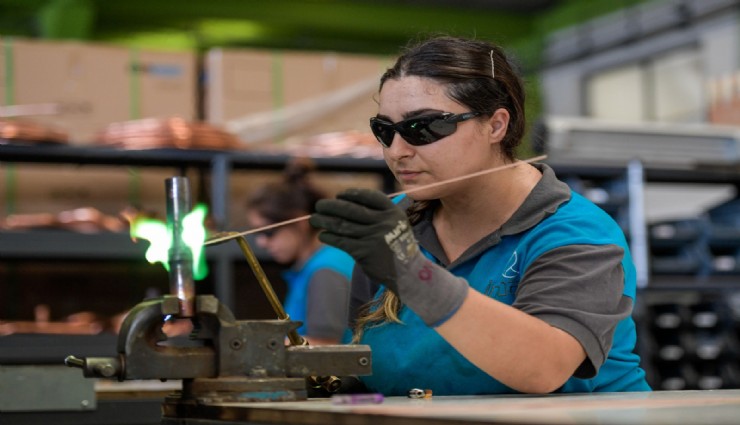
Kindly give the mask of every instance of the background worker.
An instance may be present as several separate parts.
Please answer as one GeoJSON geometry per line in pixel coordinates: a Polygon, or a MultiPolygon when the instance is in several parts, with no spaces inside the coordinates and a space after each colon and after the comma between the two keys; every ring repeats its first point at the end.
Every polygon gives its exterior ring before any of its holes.
{"type": "Polygon", "coordinates": [[[378,115],[370,120],[371,129],[383,147],[385,161],[405,191],[423,188],[391,202],[383,192],[364,189],[348,189],[335,198],[319,201],[309,223],[321,229],[320,239],[351,254],[359,264],[352,281],[352,310],[356,341],[370,345],[373,353],[373,376],[361,377],[368,390],[390,395],[406,395],[410,388],[431,389],[435,395],[466,394],[619,391],[650,391],[634,350],[637,336],[631,314],[636,291],[635,271],[623,232],[608,214],[558,180],[548,165],[523,163],[477,177],[434,187],[423,186],[515,163],[515,151],[525,132],[523,83],[502,50],[488,42],[455,37],[436,37],[409,48],[380,79],[378,115]],[[363,310],[353,308],[370,301],[363,310]]]}
{"type": "MultiPolygon", "coordinates": [[[[295,223],[270,229],[255,235],[255,241],[261,248],[267,251],[276,262],[287,267],[282,273],[287,289],[284,307],[291,320],[304,322],[298,331],[311,345],[338,344],[347,329],[349,286],[354,262],[350,256],[336,248],[325,245],[318,240],[318,231],[306,221],[300,221],[295,223]]],[[[251,227],[256,228],[311,214],[318,200],[325,198],[324,194],[311,183],[308,178],[313,166],[308,160],[294,160],[286,167],[282,181],[264,185],[251,194],[247,202],[247,219],[251,227]]]]}

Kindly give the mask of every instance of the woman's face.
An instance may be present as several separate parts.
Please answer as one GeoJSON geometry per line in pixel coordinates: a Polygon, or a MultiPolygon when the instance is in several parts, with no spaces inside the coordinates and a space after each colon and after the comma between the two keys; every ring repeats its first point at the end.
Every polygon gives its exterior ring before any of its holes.
{"type": "MultiPolygon", "coordinates": [[[[452,134],[428,145],[414,146],[408,143],[396,132],[390,147],[383,149],[385,159],[392,172],[405,190],[445,180],[489,168],[494,165],[495,157],[490,137],[491,127],[485,117],[472,119],[457,123],[457,130],[452,134]]],[[[470,112],[469,108],[449,98],[445,93],[445,87],[434,80],[411,76],[386,81],[380,92],[378,117],[394,123],[411,118],[443,112],[450,112],[454,114],[470,112]]],[[[412,193],[411,196],[417,200],[441,198],[462,189],[471,182],[463,181],[458,183],[440,186],[412,193]]]]}
{"type": "MultiPolygon", "coordinates": [[[[273,259],[280,264],[289,265],[294,263],[298,259],[301,247],[306,243],[307,236],[305,231],[301,228],[300,223],[295,223],[270,229],[255,235],[255,241],[258,246],[268,252],[273,259]]],[[[247,215],[247,219],[251,228],[260,228],[274,223],[254,211],[250,211],[247,215]]]]}

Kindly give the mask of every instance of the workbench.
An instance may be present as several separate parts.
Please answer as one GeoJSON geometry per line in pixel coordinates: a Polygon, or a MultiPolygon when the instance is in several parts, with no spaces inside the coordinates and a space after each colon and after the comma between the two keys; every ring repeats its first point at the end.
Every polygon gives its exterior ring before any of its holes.
{"type": "Polygon", "coordinates": [[[461,396],[434,396],[430,398],[412,399],[405,397],[387,397],[379,404],[336,405],[329,399],[310,399],[306,401],[267,403],[226,403],[186,408],[175,413],[175,405],[163,404],[163,425],[193,425],[274,424],[304,425],[327,424],[354,425],[368,424],[379,425],[449,425],[456,424],[475,425],[479,424],[558,425],[562,424],[581,425],[591,424],[610,425],[656,424],[675,425],[727,425],[740,423],[740,390],[707,390],[703,391],[659,391],[648,393],[608,393],[586,394],[519,395],[461,396]]]}
{"type": "Polygon", "coordinates": [[[548,425],[735,425],[740,423],[740,390],[707,390],[703,391],[658,391],[650,393],[609,393],[587,394],[456,396],[434,396],[430,399],[410,399],[406,397],[386,397],[381,404],[336,405],[329,399],[310,399],[306,401],[261,403],[227,403],[181,409],[178,416],[171,405],[160,403],[165,398],[160,391],[158,401],[154,393],[135,397],[128,393],[99,393],[100,398],[94,411],[80,412],[0,412],[0,423],[10,425],[144,424],[149,425],[309,425],[326,424],[351,425],[548,425]]]}

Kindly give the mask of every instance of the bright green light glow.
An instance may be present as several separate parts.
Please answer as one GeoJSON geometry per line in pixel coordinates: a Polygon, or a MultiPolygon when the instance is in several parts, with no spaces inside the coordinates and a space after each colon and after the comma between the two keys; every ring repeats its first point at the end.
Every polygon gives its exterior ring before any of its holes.
{"type": "MultiPolygon", "coordinates": [[[[145,257],[149,263],[161,263],[169,272],[169,258],[168,253],[172,243],[172,236],[171,231],[165,223],[159,220],[147,218],[138,218],[131,223],[130,232],[132,238],[139,238],[148,240],[150,245],[146,252],[145,257]]],[[[207,214],[207,205],[199,204],[183,218],[183,232],[182,237],[183,241],[191,250],[193,257],[193,278],[200,281],[207,276],[208,270],[204,253],[204,243],[206,236],[204,221],[207,214]]]]}
{"type": "Polygon", "coordinates": [[[206,230],[203,224],[207,213],[207,207],[203,204],[198,204],[192,211],[183,218],[183,232],[182,237],[185,244],[190,247],[193,257],[193,274],[195,280],[200,280],[206,277],[208,272],[204,254],[204,244],[206,237],[206,230]]]}
{"type": "Polygon", "coordinates": [[[131,225],[130,233],[133,238],[139,238],[148,240],[150,245],[146,252],[145,257],[149,263],[161,262],[166,269],[169,270],[168,259],[168,252],[171,245],[171,239],[172,239],[165,223],[154,219],[144,218],[142,219],[136,219],[131,225]]]}

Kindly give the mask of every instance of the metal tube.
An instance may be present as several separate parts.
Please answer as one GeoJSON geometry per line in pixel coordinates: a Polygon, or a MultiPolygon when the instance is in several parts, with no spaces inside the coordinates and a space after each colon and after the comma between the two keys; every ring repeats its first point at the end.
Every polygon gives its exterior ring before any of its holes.
{"type": "MultiPolygon", "coordinates": [[[[290,320],[289,316],[284,309],[272,286],[248,243],[244,237],[238,237],[236,240],[257,280],[277,316],[281,320],[290,320]]],[[[294,330],[288,332],[288,337],[292,345],[305,345],[305,340],[294,330]]]]}
{"type": "MultiPolygon", "coordinates": [[[[265,273],[251,248],[245,238],[243,236],[235,238],[256,278],[276,314],[280,320],[290,320],[289,316],[284,309],[265,273]]],[[[322,388],[331,393],[336,392],[341,386],[342,382],[337,376],[310,376],[306,378],[309,385],[314,388],[322,388]]],[[[287,335],[291,345],[308,345],[308,343],[295,329],[290,331],[287,335]]]]}
{"type": "Polygon", "coordinates": [[[167,224],[172,236],[171,246],[168,253],[169,275],[170,293],[180,299],[180,317],[193,317],[195,310],[195,288],[193,276],[193,257],[191,249],[185,244],[182,238],[184,228],[183,219],[191,210],[191,196],[187,177],[178,176],[166,179],[165,184],[167,198],[166,202],[167,212],[167,224]]]}

